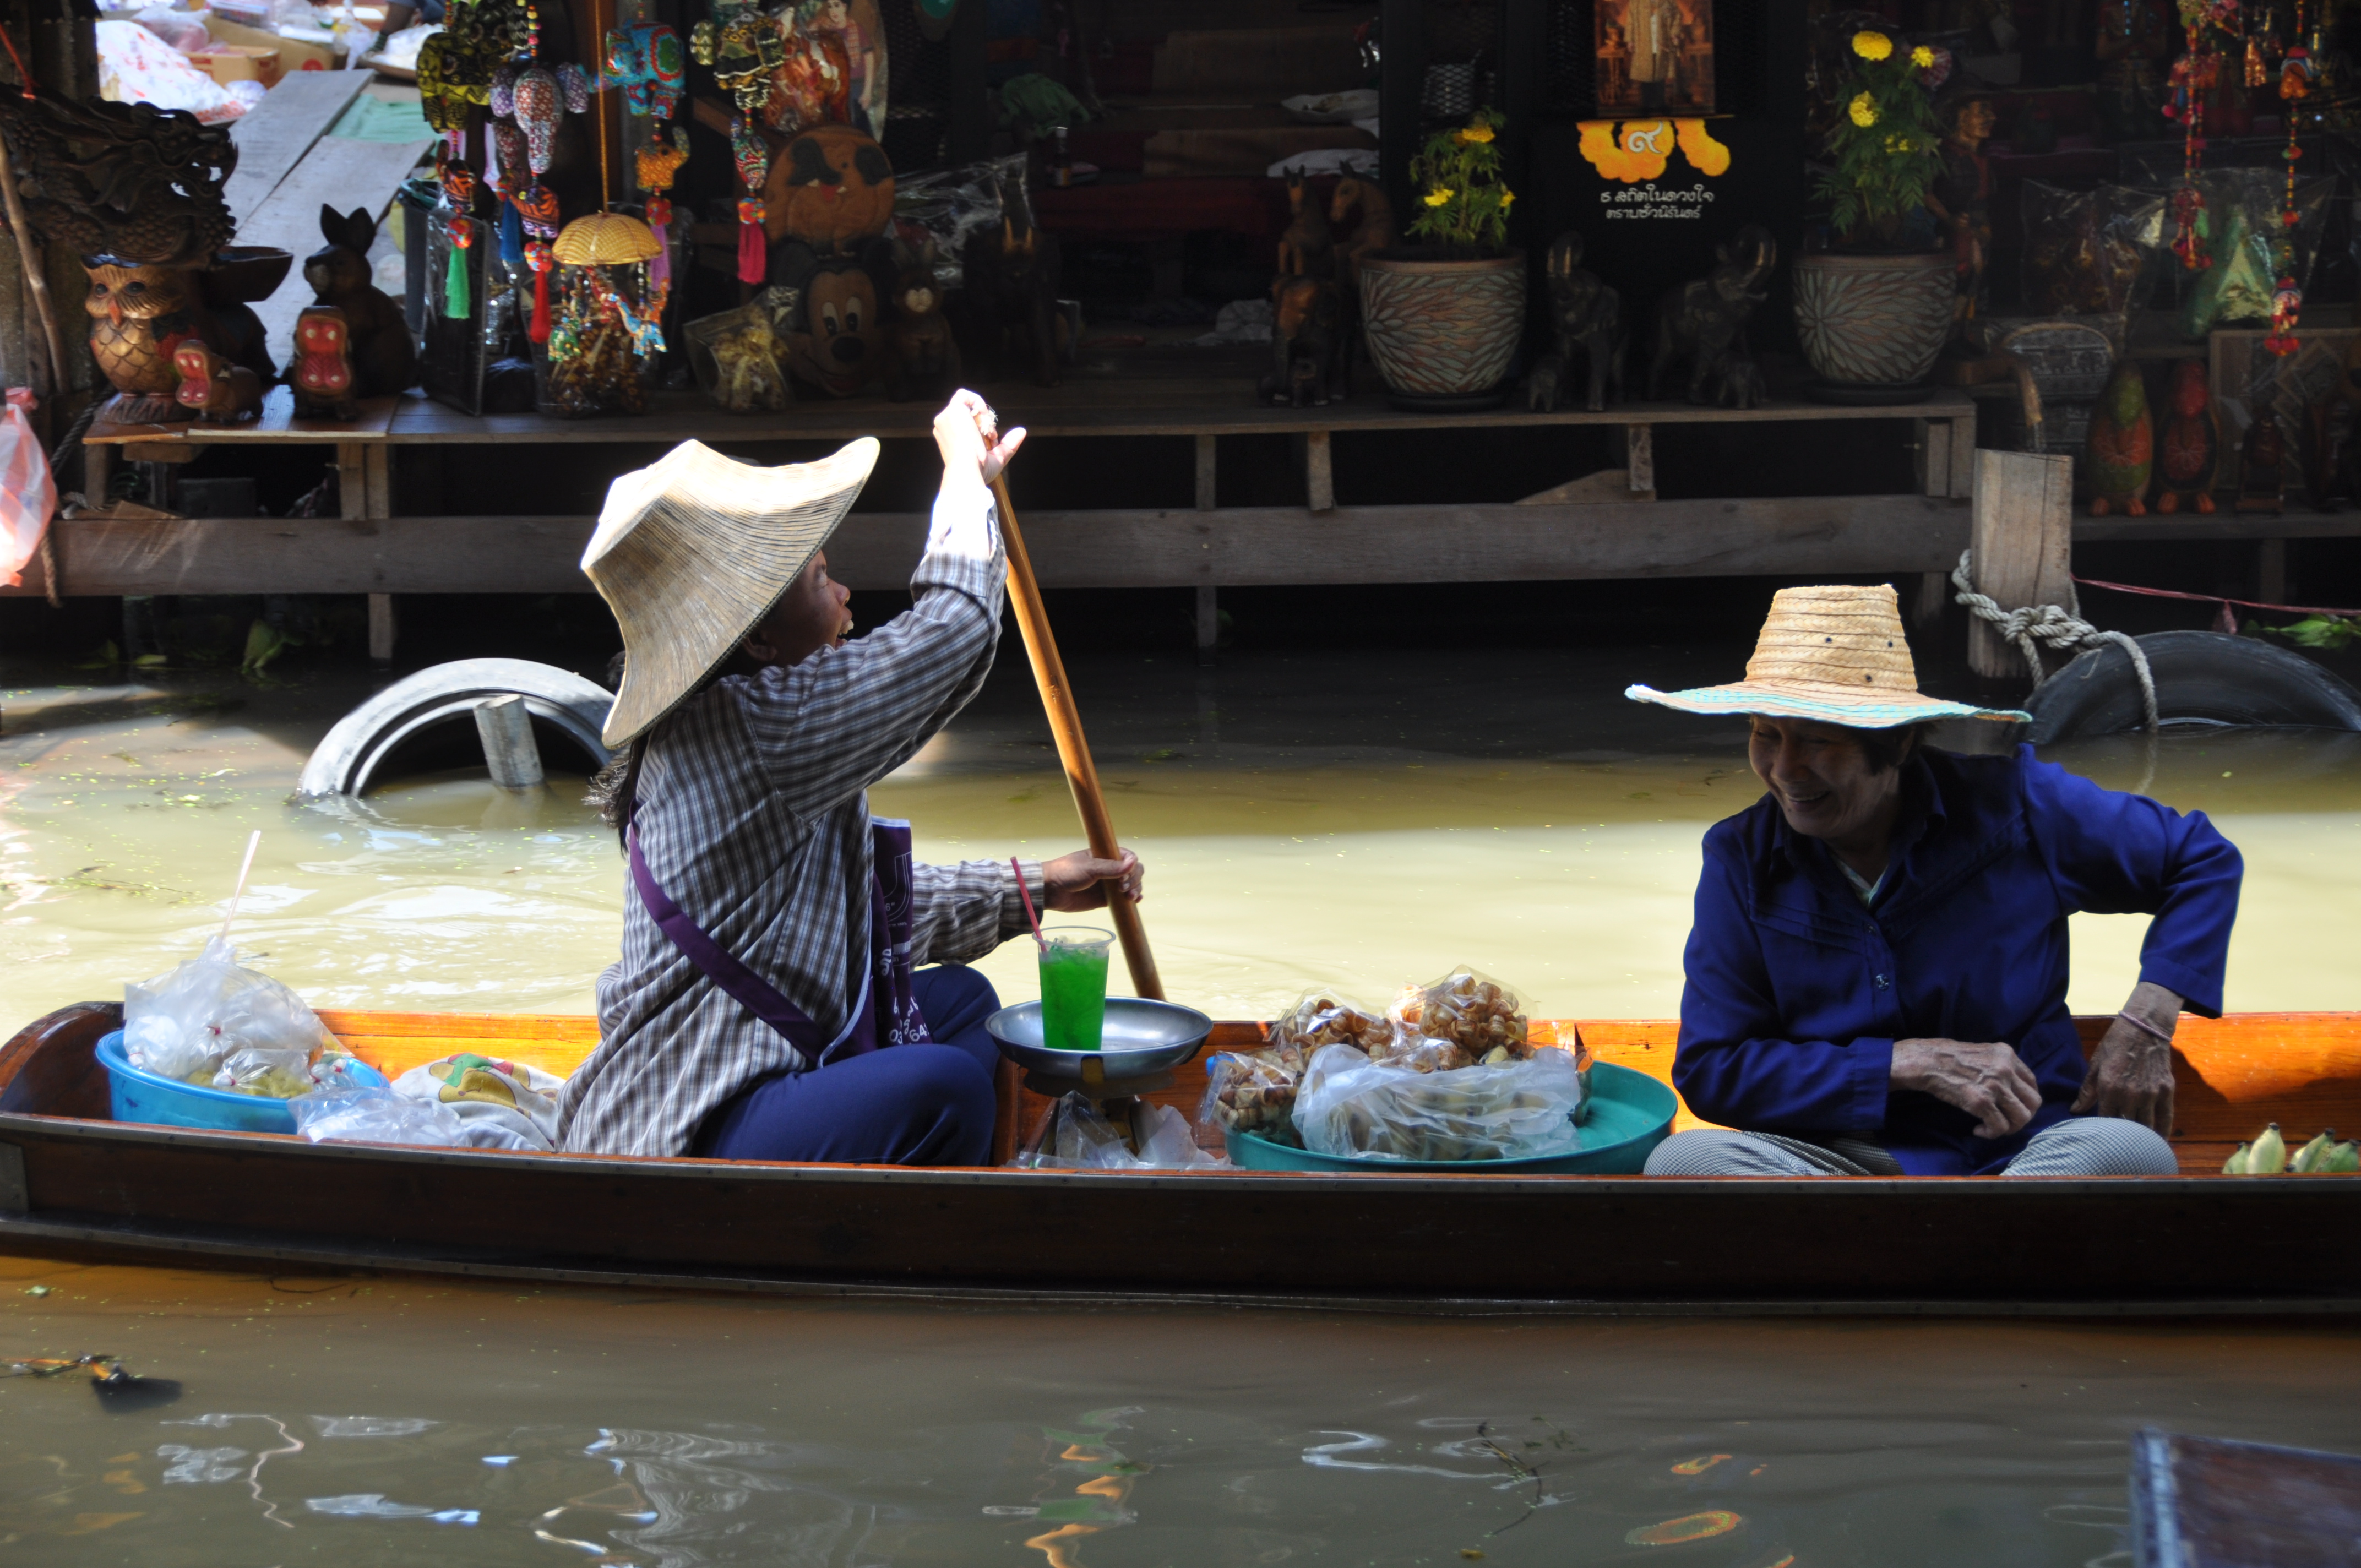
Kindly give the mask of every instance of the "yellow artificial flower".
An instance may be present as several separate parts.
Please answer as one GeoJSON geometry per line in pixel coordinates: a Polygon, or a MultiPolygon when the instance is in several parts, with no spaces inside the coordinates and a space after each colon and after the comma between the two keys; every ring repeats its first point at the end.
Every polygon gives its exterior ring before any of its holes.
{"type": "Polygon", "coordinates": [[[1907,154],[1915,151],[1915,145],[1909,138],[1901,137],[1888,137],[1884,143],[1884,149],[1891,153],[1907,154]]]}
{"type": "Polygon", "coordinates": [[[1455,138],[1463,145],[1480,145],[1491,143],[1495,138],[1495,132],[1489,126],[1478,124],[1467,126],[1455,133],[1455,138]]]}
{"type": "Polygon", "coordinates": [[[1516,198],[1512,192],[1504,189],[1500,192],[1499,203],[1501,211],[1505,214],[1509,209],[1516,198]]]}
{"type": "Polygon", "coordinates": [[[1428,207],[1438,208],[1449,202],[1455,192],[1448,188],[1436,188],[1426,194],[1423,201],[1428,207]]]}
{"type": "Polygon", "coordinates": [[[1861,58],[1873,61],[1882,61],[1891,55],[1893,49],[1892,38],[1882,33],[1865,29],[1856,33],[1851,41],[1852,50],[1861,58]]]}
{"type": "Polygon", "coordinates": [[[1910,56],[1912,65],[1920,70],[1931,69],[1935,61],[1934,51],[1928,46],[1920,45],[1914,48],[1910,56]]]}
{"type": "Polygon", "coordinates": [[[1864,128],[1873,126],[1880,116],[1873,99],[1868,92],[1858,93],[1849,105],[1849,115],[1854,124],[1864,128]]]}

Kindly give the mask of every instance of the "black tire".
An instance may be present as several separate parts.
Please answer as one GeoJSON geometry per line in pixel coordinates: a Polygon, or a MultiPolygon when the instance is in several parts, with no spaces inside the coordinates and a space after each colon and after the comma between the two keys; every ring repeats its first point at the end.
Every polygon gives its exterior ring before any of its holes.
{"type": "Polygon", "coordinates": [[[368,788],[378,768],[401,742],[429,727],[455,720],[471,724],[474,706],[489,697],[512,694],[522,697],[532,716],[558,729],[598,767],[610,759],[599,738],[614,697],[605,688],[575,673],[529,660],[489,658],[452,662],[426,668],[391,685],[339,720],[311,753],[299,782],[297,798],[360,795],[368,788]]]}
{"type": "MultiPolygon", "coordinates": [[[[2256,637],[2184,630],[2148,634],[2136,639],[2150,664],[2161,723],[2361,730],[2361,693],[2328,669],[2290,651],[2256,637]]],[[[2034,719],[2025,738],[2037,746],[2065,740],[2136,731],[2146,724],[2142,694],[2128,655],[2120,645],[2112,643],[2078,655],[2025,702],[2034,719]]]]}

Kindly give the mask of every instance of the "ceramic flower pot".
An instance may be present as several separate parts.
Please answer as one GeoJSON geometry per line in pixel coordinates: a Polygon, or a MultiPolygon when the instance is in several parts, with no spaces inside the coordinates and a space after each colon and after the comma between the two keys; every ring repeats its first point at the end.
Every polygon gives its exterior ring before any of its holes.
{"type": "Polygon", "coordinates": [[[1370,354],[1396,404],[1421,409],[1480,409],[1501,402],[1510,367],[1522,333],[1526,298],[1524,253],[1516,249],[1498,258],[1471,260],[1433,259],[1408,250],[1373,253],[1362,262],[1361,283],[1364,331],[1370,354]]]}
{"type": "Polygon", "coordinates": [[[1920,391],[1951,329],[1956,295],[1955,259],[1949,252],[1891,254],[1806,254],[1796,261],[1793,285],[1796,324],[1807,363],[1822,380],[1821,394],[1838,400],[1903,400],[1920,391]]]}

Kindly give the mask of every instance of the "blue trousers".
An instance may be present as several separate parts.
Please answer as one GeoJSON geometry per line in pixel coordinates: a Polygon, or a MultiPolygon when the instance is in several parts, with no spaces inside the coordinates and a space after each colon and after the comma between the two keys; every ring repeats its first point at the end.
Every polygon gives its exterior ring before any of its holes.
{"type": "Polygon", "coordinates": [[[774,1161],[891,1164],[922,1166],[979,1166],[987,1162],[996,1113],[994,1077],[1001,1058],[983,1024],[1000,1004],[989,981],[971,968],[944,965],[913,970],[913,995],[935,1044],[883,1047],[812,1070],[775,1074],[752,1081],[708,1115],[692,1150],[703,1157],[774,1161]]]}

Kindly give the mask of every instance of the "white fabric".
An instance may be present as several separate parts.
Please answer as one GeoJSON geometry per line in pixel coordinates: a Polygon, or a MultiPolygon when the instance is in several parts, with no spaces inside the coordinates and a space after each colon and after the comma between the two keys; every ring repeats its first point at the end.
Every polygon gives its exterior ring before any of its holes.
{"type": "Polygon", "coordinates": [[[101,21],[95,24],[99,58],[101,95],[111,102],[147,103],[162,109],[189,111],[203,124],[222,124],[246,114],[247,104],[241,96],[230,93],[190,60],[146,27],[129,21],[101,21]]]}

